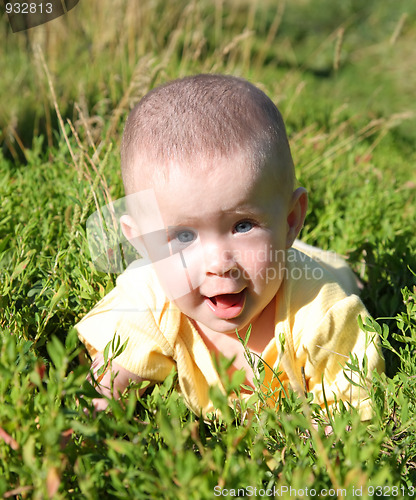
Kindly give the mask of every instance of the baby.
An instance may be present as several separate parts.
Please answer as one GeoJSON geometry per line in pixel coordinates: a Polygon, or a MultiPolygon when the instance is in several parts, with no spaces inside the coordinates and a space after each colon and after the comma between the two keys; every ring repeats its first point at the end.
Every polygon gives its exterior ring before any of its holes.
{"type": "MultiPolygon", "coordinates": [[[[76,327],[92,358],[95,373],[103,364],[104,347],[117,335],[126,347],[99,379],[98,390],[104,395],[118,397],[131,381],[162,382],[175,367],[178,377],[178,387],[190,409],[200,416],[215,410],[209,398],[209,386],[224,387],[212,358],[222,355],[233,360],[230,371],[244,370],[247,384],[253,386],[253,365],[247,361],[244,347],[238,337],[245,338],[250,328],[247,348],[265,362],[265,389],[272,395],[269,404],[274,405],[281,389],[290,387],[301,394],[312,393],[315,402],[324,407],[343,400],[358,408],[363,420],[371,417],[371,407],[365,390],[350,383],[344,373],[351,354],[362,364],[366,355],[368,370],[363,385],[370,385],[373,370],[383,371],[384,363],[377,340],[369,339],[359,328],[357,318],[368,314],[358,296],[355,278],[341,257],[301,243],[296,239],[302,227],[307,207],[307,194],[304,188],[295,186],[294,167],[282,117],[274,104],[262,91],[243,79],[219,75],[198,75],[171,82],[148,93],[132,111],[126,123],[121,150],[122,175],[130,212],[120,218],[123,233],[150,265],[132,265],[117,279],[117,285],[76,327]]],[[[107,404],[105,398],[96,400],[98,410],[107,404]]]]}

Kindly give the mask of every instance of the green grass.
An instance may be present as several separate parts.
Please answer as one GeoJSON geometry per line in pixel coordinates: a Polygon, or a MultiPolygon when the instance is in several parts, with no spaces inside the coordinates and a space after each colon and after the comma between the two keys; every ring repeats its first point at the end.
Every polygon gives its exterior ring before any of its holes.
{"type": "MultiPolygon", "coordinates": [[[[25,34],[12,34],[5,24],[1,26],[0,135],[1,145],[0,168],[0,494],[10,498],[215,498],[215,487],[235,489],[248,487],[309,489],[362,489],[362,498],[409,496],[416,481],[416,361],[416,253],[415,101],[416,76],[411,55],[416,39],[415,2],[293,1],[276,10],[274,1],[250,2],[233,0],[167,3],[161,0],[132,2],[102,0],[98,3],[82,2],[66,16],[25,34]],[[115,284],[116,276],[98,272],[91,263],[85,233],[85,220],[99,205],[123,195],[119,171],[118,148],[124,120],[132,104],[157,83],[204,70],[242,75],[260,86],[277,102],[286,120],[300,182],[309,189],[310,205],[302,239],[349,256],[350,263],[365,284],[362,298],[376,320],[364,328],[381,333],[390,376],[375,377],[371,393],[376,415],[368,425],[361,424],[354,410],[346,409],[333,418],[334,433],[328,437],[310,427],[309,412],[293,393],[277,410],[253,408],[249,418],[228,407],[223,394],[212,395],[223,419],[204,422],[189,413],[175,390],[175,375],[140,399],[134,387],[122,403],[111,402],[110,411],[94,416],[90,408],[94,391],[85,381],[89,366],[81,363],[82,349],[71,327],[115,284]]],[[[230,392],[238,386],[238,377],[229,383],[230,392]]]]}

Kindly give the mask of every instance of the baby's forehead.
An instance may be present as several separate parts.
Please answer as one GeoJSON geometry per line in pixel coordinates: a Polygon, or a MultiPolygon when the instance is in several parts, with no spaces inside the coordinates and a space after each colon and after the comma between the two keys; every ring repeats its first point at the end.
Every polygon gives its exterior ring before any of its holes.
{"type": "Polygon", "coordinates": [[[155,190],[161,199],[175,199],[179,201],[178,205],[190,203],[192,200],[197,208],[199,204],[208,204],[212,202],[226,211],[263,204],[267,204],[270,199],[275,199],[283,196],[285,184],[284,179],[273,172],[273,165],[266,165],[257,171],[252,168],[248,168],[243,158],[235,157],[223,157],[212,162],[207,162],[203,169],[182,168],[180,164],[170,169],[168,178],[161,182],[154,185],[155,190]]]}
{"type": "Polygon", "coordinates": [[[202,150],[196,152],[192,157],[177,161],[168,160],[146,153],[137,155],[135,163],[134,188],[138,189],[149,188],[157,189],[161,186],[167,189],[174,189],[176,178],[185,176],[191,180],[195,188],[204,190],[207,182],[220,175],[225,185],[234,183],[236,178],[243,180],[245,189],[250,190],[254,187],[261,188],[266,190],[277,183],[281,186],[287,184],[289,189],[293,175],[293,164],[290,156],[282,155],[276,151],[257,151],[253,153],[242,148],[237,148],[226,155],[216,152],[208,154],[202,150]]]}
{"type": "Polygon", "coordinates": [[[138,196],[134,200],[141,200],[140,203],[133,201],[130,212],[139,225],[145,224],[147,230],[150,222],[154,232],[153,226],[159,229],[166,226],[180,226],[187,225],[192,226],[197,221],[214,221],[229,216],[234,217],[238,216],[266,221],[275,213],[276,207],[287,202],[286,189],[282,189],[273,174],[266,170],[258,174],[254,174],[249,170],[241,172],[236,165],[228,165],[228,161],[224,160],[222,165],[218,165],[206,175],[184,169],[175,169],[167,179],[149,184],[146,190],[138,191],[138,196]],[[145,199],[140,195],[144,192],[148,193],[149,200],[145,199]]]}

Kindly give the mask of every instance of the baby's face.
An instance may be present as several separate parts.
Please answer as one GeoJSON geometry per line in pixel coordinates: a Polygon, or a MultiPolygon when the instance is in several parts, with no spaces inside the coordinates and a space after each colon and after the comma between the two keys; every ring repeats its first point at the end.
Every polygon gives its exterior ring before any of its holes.
{"type": "Polygon", "coordinates": [[[273,298],[280,287],[284,273],[285,250],[291,246],[296,235],[289,221],[292,204],[292,194],[285,195],[265,167],[262,174],[257,177],[238,168],[243,159],[225,158],[215,161],[215,166],[204,176],[191,175],[186,169],[170,168],[170,180],[154,189],[158,205],[167,233],[170,250],[178,258],[155,261],[154,266],[163,286],[169,289],[184,283],[190,286],[191,291],[185,294],[177,293],[173,298],[180,310],[198,324],[201,328],[224,333],[231,333],[244,328],[254,321],[273,298]]]}
{"type": "Polygon", "coordinates": [[[202,175],[191,174],[188,169],[175,165],[169,166],[169,180],[154,186],[152,190],[139,193],[151,193],[152,203],[144,203],[143,217],[133,225],[139,226],[143,241],[160,281],[166,292],[184,314],[196,322],[201,330],[234,334],[236,329],[242,330],[255,321],[276,294],[283,280],[286,251],[292,244],[302,224],[306,205],[306,194],[302,187],[293,193],[285,192],[271,173],[276,159],[270,158],[260,174],[256,176],[245,167],[245,158],[231,157],[218,159],[202,175]]]}

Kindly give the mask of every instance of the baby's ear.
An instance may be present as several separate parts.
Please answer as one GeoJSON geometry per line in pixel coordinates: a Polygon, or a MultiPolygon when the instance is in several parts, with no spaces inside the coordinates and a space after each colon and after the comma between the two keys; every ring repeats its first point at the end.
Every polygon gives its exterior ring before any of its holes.
{"type": "Polygon", "coordinates": [[[127,240],[131,240],[140,235],[139,234],[135,221],[130,215],[125,214],[120,217],[120,222],[122,231],[127,240]]]}
{"type": "Polygon", "coordinates": [[[308,202],[307,193],[306,189],[302,187],[298,187],[293,193],[292,198],[290,202],[289,211],[287,219],[287,226],[288,228],[286,240],[286,248],[290,248],[301,230],[303,225],[306,214],[308,202]]]}
{"type": "Polygon", "coordinates": [[[142,257],[147,257],[147,252],[142,238],[139,230],[136,223],[133,218],[129,215],[126,214],[120,217],[120,223],[122,231],[126,239],[129,241],[142,257]]]}

